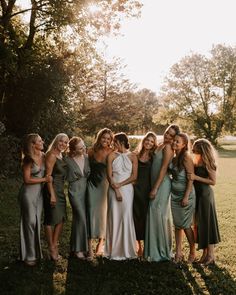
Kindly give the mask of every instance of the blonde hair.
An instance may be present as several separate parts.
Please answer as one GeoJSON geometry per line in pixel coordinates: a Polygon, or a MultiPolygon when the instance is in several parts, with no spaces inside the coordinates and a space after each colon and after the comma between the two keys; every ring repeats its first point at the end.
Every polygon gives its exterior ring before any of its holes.
{"type": "Polygon", "coordinates": [[[61,133],[57,134],[49,146],[47,152],[51,151],[57,147],[59,141],[64,137],[66,137],[69,141],[68,135],[64,133],[61,133]]]}
{"type": "Polygon", "coordinates": [[[34,164],[33,155],[33,144],[35,144],[37,140],[38,137],[40,137],[39,134],[33,133],[26,135],[25,139],[24,137],[22,152],[22,165],[34,164]]]}
{"type": "Polygon", "coordinates": [[[146,133],[146,134],[138,145],[135,151],[140,159],[140,156],[141,158],[144,152],[144,144],[145,140],[149,137],[152,137],[154,140],[154,144],[153,148],[149,151],[149,156],[152,157],[157,147],[157,137],[155,133],[150,131],[146,133]]]}
{"type": "Polygon", "coordinates": [[[212,144],[206,139],[202,138],[197,140],[193,143],[193,153],[197,153],[201,155],[203,164],[209,172],[210,169],[211,170],[216,170],[217,168],[217,153],[212,144]]]}

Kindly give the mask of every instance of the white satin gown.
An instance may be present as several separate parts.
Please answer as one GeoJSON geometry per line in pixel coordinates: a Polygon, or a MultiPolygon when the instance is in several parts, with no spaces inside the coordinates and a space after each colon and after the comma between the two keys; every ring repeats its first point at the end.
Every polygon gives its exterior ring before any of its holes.
{"type": "MultiPolygon", "coordinates": [[[[122,197],[122,201],[117,201],[116,196],[114,191],[110,186],[109,189],[108,212],[107,227],[106,237],[105,254],[108,258],[115,260],[120,260],[136,258],[136,237],[134,224],[133,217],[133,202],[134,192],[132,184],[128,184],[121,187],[120,190],[122,197]]],[[[117,153],[117,157],[113,160],[112,166],[113,180],[118,183],[130,177],[132,170],[132,163],[128,155],[131,152],[123,153],[117,153]]]]}

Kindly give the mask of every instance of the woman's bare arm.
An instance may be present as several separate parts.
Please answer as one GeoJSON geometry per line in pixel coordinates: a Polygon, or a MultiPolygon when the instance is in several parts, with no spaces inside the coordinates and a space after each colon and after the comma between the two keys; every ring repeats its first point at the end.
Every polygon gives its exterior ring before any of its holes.
{"type": "MultiPolygon", "coordinates": [[[[181,205],[183,206],[187,206],[188,204],[189,196],[192,190],[193,182],[192,180],[187,178],[187,183],[186,188],[183,199],[182,200],[181,205]]],[[[193,173],[194,171],[194,166],[193,161],[189,154],[186,154],[184,160],[183,164],[187,174],[189,173],[193,173]]]]}
{"type": "Polygon", "coordinates": [[[163,158],[161,167],[158,178],[157,179],[150,193],[150,198],[153,199],[154,199],[161,184],[167,172],[168,167],[170,162],[173,157],[174,152],[173,151],[170,145],[169,144],[165,146],[163,150],[163,158]]]}

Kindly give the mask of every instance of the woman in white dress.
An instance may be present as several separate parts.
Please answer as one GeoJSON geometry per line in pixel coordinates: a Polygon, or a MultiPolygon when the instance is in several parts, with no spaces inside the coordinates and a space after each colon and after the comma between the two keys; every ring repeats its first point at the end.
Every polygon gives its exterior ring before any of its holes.
{"type": "Polygon", "coordinates": [[[108,170],[109,190],[108,213],[105,254],[109,259],[120,260],[136,258],[136,238],[133,217],[133,202],[134,192],[132,183],[136,180],[138,163],[137,156],[133,153],[129,151],[129,144],[127,136],[125,133],[119,133],[114,136],[114,141],[115,151],[108,155],[108,170]]]}

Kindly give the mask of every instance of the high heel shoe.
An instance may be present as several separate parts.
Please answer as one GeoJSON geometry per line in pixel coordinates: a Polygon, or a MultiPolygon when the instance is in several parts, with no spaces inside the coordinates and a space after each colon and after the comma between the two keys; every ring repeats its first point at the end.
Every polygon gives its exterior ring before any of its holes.
{"type": "Polygon", "coordinates": [[[203,262],[204,266],[214,265],[215,263],[215,258],[214,257],[210,257],[208,256],[204,262],[204,264],[203,262]]]}
{"type": "Polygon", "coordinates": [[[195,254],[189,254],[187,262],[188,263],[190,264],[196,262],[196,258],[195,254]]]}
{"type": "Polygon", "coordinates": [[[49,249],[49,256],[51,260],[56,261],[59,259],[58,252],[56,247],[53,247],[49,249]]]}
{"type": "Polygon", "coordinates": [[[28,261],[30,260],[25,260],[24,263],[26,266],[35,266],[36,264],[36,260],[28,261]]]}
{"type": "Polygon", "coordinates": [[[76,258],[83,260],[85,259],[85,256],[83,252],[75,252],[74,255],[76,258]]]}
{"type": "Polygon", "coordinates": [[[179,255],[175,254],[174,259],[174,261],[177,265],[177,263],[181,263],[183,260],[183,254],[177,254],[179,255]]]}

